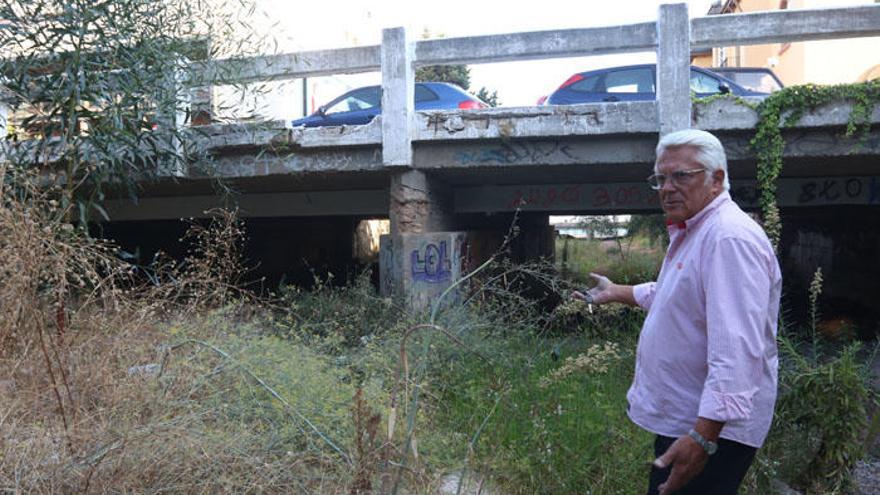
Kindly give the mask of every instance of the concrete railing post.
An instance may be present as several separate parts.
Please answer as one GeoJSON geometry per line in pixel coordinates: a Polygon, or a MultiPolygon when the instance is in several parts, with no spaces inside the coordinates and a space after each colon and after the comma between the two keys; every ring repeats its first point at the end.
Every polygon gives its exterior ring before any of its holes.
{"type": "Polygon", "coordinates": [[[4,93],[3,95],[4,88],[0,87],[0,163],[5,162],[6,160],[6,145],[7,147],[6,138],[7,138],[10,112],[10,108],[3,99],[4,93]]]}
{"type": "MultiPolygon", "coordinates": [[[[0,139],[4,139],[7,135],[8,129],[8,119],[10,111],[9,107],[1,98],[0,101],[0,139]]],[[[2,89],[0,89],[0,99],[2,96],[2,89]]]]}
{"type": "Polygon", "coordinates": [[[183,143],[181,137],[187,122],[191,103],[190,89],[187,84],[186,69],[189,63],[184,59],[180,59],[173,66],[173,72],[168,80],[168,86],[165,90],[164,97],[160,98],[159,120],[160,132],[167,136],[168,157],[160,163],[159,175],[164,175],[181,177],[185,176],[185,160],[183,143]]]}
{"type": "Polygon", "coordinates": [[[687,5],[683,3],[665,4],[660,6],[657,24],[657,104],[660,135],[690,127],[691,115],[690,80],[690,23],[688,17],[687,5]]]}
{"type": "Polygon", "coordinates": [[[382,134],[383,164],[387,166],[397,166],[412,167],[413,158],[411,142],[413,126],[414,104],[414,71],[413,67],[414,47],[407,42],[405,29],[400,27],[383,30],[381,50],[382,93],[382,134]]]}

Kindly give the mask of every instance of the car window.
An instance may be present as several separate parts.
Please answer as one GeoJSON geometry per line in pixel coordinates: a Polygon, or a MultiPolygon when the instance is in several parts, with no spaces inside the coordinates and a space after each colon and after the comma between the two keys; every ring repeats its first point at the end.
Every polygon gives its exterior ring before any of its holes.
{"type": "Polygon", "coordinates": [[[708,75],[692,70],[690,74],[690,89],[696,93],[720,93],[720,81],[717,79],[708,75]]]}
{"type": "Polygon", "coordinates": [[[380,93],[379,88],[366,88],[353,92],[345,98],[330,106],[325,111],[326,114],[354,111],[361,110],[366,110],[380,105],[380,93]]]}
{"type": "Polygon", "coordinates": [[[415,101],[417,102],[432,101],[440,98],[431,90],[424,86],[416,85],[415,88],[415,101]]]}
{"type": "Polygon", "coordinates": [[[605,77],[605,88],[608,93],[650,93],[655,91],[653,73],[650,68],[639,68],[608,72],[605,77]]]}
{"type": "Polygon", "coordinates": [[[598,90],[598,82],[601,76],[597,75],[582,79],[570,85],[569,89],[580,92],[594,92],[598,90]]]}
{"type": "Polygon", "coordinates": [[[741,86],[749,90],[769,93],[781,89],[777,81],[769,74],[761,72],[730,72],[721,74],[732,80],[741,86]]]}

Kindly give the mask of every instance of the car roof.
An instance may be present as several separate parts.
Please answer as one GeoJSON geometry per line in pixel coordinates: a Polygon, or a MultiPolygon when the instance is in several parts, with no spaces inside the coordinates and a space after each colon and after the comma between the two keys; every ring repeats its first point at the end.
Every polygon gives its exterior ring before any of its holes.
{"type": "MultiPolygon", "coordinates": [[[[581,75],[596,74],[611,71],[627,70],[641,68],[656,68],[657,63],[646,63],[642,64],[638,64],[622,66],[617,66],[609,67],[587,71],[579,72],[577,73],[581,75]]],[[[690,69],[695,69],[702,72],[706,72],[714,74],[714,70],[710,68],[702,67],[694,65],[690,65],[690,69]]],[[[723,75],[721,75],[722,79],[723,75]]]]}
{"type": "Polygon", "coordinates": [[[707,70],[721,74],[722,76],[726,73],[764,73],[770,75],[781,87],[785,86],[772,69],[764,67],[712,67],[707,70]]]}
{"type": "MultiPolygon", "coordinates": [[[[648,68],[655,69],[657,64],[655,63],[648,63],[644,64],[638,64],[622,66],[616,66],[576,73],[584,77],[602,74],[603,73],[613,71],[628,70],[642,68],[648,68]]],[[[690,65],[690,69],[709,74],[718,78],[729,84],[742,89],[741,85],[721,74],[715,73],[711,69],[694,65],[690,65]]]]}

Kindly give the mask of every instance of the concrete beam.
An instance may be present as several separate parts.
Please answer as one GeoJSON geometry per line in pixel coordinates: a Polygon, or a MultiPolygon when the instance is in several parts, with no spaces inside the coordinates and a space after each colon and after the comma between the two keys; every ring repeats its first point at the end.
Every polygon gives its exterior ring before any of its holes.
{"type": "Polygon", "coordinates": [[[415,87],[413,62],[413,46],[408,43],[404,28],[383,29],[383,39],[381,52],[382,70],[382,140],[383,162],[386,166],[412,166],[412,139],[415,87]]]}
{"type": "MultiPolygon", "coordinates": [[[[721,99],[706,103],[700,103],[694,106],[692,113],[692,126],[709,131],[749,130],[753,132],[758,122],[758,116],[755,111],[731,100],[721,99]]],[[[852,102],[835,102],[817,108],[804,114],[799,120],[795,129],[805,129],[846,126],[852,111],[852,102]]],[[[875,107],[869,120],[873,123],[880,123],[880,107],[875,107]]],[[[762,99],[752,97],[745,99],[756,104],[762,99]]]]}
{"type": "Polygon", "coordinates": [[[487,109],[475,111],[425,111],[416,113],[416,135],[414,139],[418,141],[447,140],[465,140],[503,138],[586,135],[629,133],[657,133],[657,104],[653,101],[575,105],[487,109]]]}
{"type": "Polygon", "coordinates": [[[700,17],[692,20],[692,48],[697,49],[728,46],[794,42],[812,40],[835,39],[880,36],[880,4],[850,7],[802,10],[785,10],[740,14],[732,14],[700,17]]]}
{"type": "MultiPolygon", "coordinates": [[[[423,111],[415,112],[413,141],[423,142],[440,141],[467,141],[481,139],[504,139],[654,133],[658,132],[657,102],[652,101],[536,107],[495,108],[479,110],[423,111]]],[[[217,151],[229,148],[286,145],[305,148],[317,148],[374,145],[381,144],[381,116],[369,124],[362,126],[287,129],[287,121],[273,121],[255,124],[219,124],[191,128],[196,147],[217,151]]],[[[757,122],[757,115],[754,110],[730,100],[720,99],[706,104],[701,102],[693,108],[689,117],[691,126],[714,131],[753,130],[757,122]]],[[[826,105],[804,115],[796,127],[805,128],[846,126],[852,107],[850,103],[840,102],[826,105]]],[[[880,107],[876,107],[871,117],[871,122],[880,124],[880,107]]],[[[750,96],[747,101],[757,104],[762,98],[750,96]]]]}
{"type": "MultiPolygon", "coordinates": [[[[454,213],[486,213],[511,211],[598,214],[661,211],[658,196],[645,182],[619,182],[599,184],[542,184],[528,185],[462,187],[454,189],[454,213]]],[[[783,178],[779,180],[778,200],[781,207],[797,207],[843,205],[861,205],[880,206],[880,176],[842,176],[834,177],[783,178]]],[[[735,180],[731,180],[731,190],[735,200],[744,208],[758,208],[758,192],[755,180],[735,180]]]]}
{"type": "Polygon", "coordinates": [[[238,207],[240,216],[245,218],[274,217],[302,217],[343,215],[348,216],[386,216],[388,212],[388,192],[384,190],[357,190],[355,191],[327,191],[270,193],[235,195],[224,198],[217,195],[208,195],[140,198],[136,204],[128,199],[109,200],[103,203],[111,221],[160,220],[187,218],[206,218],[208,210],[221,207],[238,207]]]}
{"type": "Polygon", "coordinates": [[[293,128],[289,134],[289,144],[299,146],[304,148],[346,146],[382,145],[382,116],[380,115],[367,124],[362,125],[307,128],[293,128]]]}
{"type": "Polygon", "coordinates": [[[242,83],[279,80],[342,74],[350,74],[380,71],[380,47],[376,45],[369,46],[322,50],[235,59],[214,60],[205,62],[193,62],[189,66],[188,84],[195,86],[207,84],[242,83]]]}
{"type": "MultiPolygon", "coordinates": [[[[540,177],[540,167],[563,166],[580,167],[579,172],[591,165],[620,165],[620,175],[628,175],[652,165],[655,159],[656,134],[638,134],[625,136],[616,135],[584,140],[556,138],[453,143],[439,143],[415,147],[415,161],[419,170],[438,170],[512,168],[534,169],[535,176],[540,177]]],[[[864,141],[857,137],[849,138],[842,136],[842,129],[829,129],[819,126],[810,128],[796,128],[784,131],[785,143],[783,157],[802,159],[849,156],[880,156],[880,130],[872,131],[864,141]]],[[[711,129],[722,141],[729,160],[752,161],[757,157],[750,145],[753,132],[728,133],[720,129],[711,129]]],[[[870,159],[859,166],[868,173],[870,159]]],[[[604,176],[595,178],[597,182],[613,179],[604,176]]]]}
{"type": "Polygon", "coordinates": [[[664,4],[659,7],[659,15],[657,23],[657,37],[658,41],[657,58],[657,84],[656,93],[659,130],[662,135],[689,127],[691,111],[690,86],[690,26],[686,4],[664,4]]]}
{"type": "Polygon", "coordinates": [[[657,139],[655,134],[638,134],[625,137],[617,135],[596,139],[582,140],[555,138],[536,140],[509,140],[478,142],[446,143],[434,143],[416,148],[416,165],[421,170],[435,169],[440,170],[502,167],[536,167],[560,165],[623,164],[636,164],[653,163],[657,139]]]}
{"type": "Polygon", "coordinates": [[[595,55],[647,51],[653,51],[657,44],[654,22],[606,27],[544,31],[457,38],[448,38],[416,42],[416,62],[417,66],[434,65],[469,64],[595,55]]]}
{"type": "Polygon", "coordinates": [[[193,177],[218,177],[229,178],[265,176],[279,174],[294,174],[306,172],[343,172],[380,171],[385,170],[381,161],[381,151],[377,148],[355,148],[351,149],[333,150],[327,149],[309,152],[287,153],[254,152],[242,154],[222,154],[203,164],[197,163],[191,166],[193,177]]]}

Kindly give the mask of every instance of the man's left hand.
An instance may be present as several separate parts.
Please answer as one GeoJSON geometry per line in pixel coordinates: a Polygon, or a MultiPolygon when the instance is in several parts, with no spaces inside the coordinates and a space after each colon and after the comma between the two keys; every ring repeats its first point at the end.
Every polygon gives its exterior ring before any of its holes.
{"type": "Polygon", "coordinates": [[[671,474],[665,482],[658,487],[660,495],[669,495],[682,487],[702,471],[708,460],[708,453],[688,435],[679,438],[668,448],[666,452],[654,461],[654,466],[661,469],[672,466],[671,474]]]}

